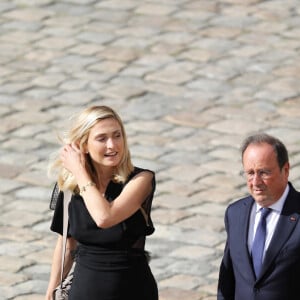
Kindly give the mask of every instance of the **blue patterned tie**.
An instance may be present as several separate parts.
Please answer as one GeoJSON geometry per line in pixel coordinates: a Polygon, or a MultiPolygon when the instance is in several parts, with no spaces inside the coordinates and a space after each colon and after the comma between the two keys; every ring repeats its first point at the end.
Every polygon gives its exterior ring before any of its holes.
{"type": "Polygon", "coordinates": [[[258,277],[261,269],[265,243],[266,233],[266,218],[271,211],[271,209],[269,208],[262,208],[261,211],[261,215],[259,223],[256,232],[252,247],[252,256],[254,271],[255,269],[256,278],[258,277]]]}

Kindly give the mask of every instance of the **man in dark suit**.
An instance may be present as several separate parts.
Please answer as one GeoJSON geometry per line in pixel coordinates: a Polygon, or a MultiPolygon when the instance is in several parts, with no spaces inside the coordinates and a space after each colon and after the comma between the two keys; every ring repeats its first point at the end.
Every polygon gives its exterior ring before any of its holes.
{"type": "Polygon", "coordinates": [[[220,268],[217,300],[291,300],[300,299],[300,195],[288,180],[289,172],[289,164],[288,153],[283,143],[275,137],[262,133],[250,136],[244,142],[241,149],[242,154],[243,172],[246,179],[250,195],[229,205],[225,214],[225,225],[227,237],[224,253],[220,268]],[[268,211],[265,217],[263,211],[268,211]]]}

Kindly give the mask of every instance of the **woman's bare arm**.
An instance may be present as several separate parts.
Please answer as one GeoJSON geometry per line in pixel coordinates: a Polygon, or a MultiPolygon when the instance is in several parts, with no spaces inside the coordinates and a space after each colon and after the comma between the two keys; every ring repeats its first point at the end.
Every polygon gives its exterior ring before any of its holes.
{"type": "MultiPolygon", "coordinates": [[[[57,287],[60,282],[61,276],[61,267],[62,245],[62,235],[59,235],[57,239],[56,245],[53,254],[51,270],[49,282],[45,298],[45,300],[52,300],[52,296],[53,290],[57,287]]],[[[71,253],[76,248],[77,242],[72,238],[67,238],[66,251],[64,265],[64,277],[68,274],[71,268],[73,263],[73,259],[71,253]]]]}

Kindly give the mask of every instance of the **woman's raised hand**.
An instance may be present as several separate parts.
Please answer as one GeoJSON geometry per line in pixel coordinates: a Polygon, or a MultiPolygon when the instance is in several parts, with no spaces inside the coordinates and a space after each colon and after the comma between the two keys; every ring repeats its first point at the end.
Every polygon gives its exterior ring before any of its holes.
{"type": "Polygon", "coordinates": [[[60,156],[63,166],[76,177],[76,174],[78,174],[78,172],[82,172],[82,170],[86,168],[85,167],[86,162],[85,153],[74,143],[70,144],[67,144],[61,149],[60,156]]]}

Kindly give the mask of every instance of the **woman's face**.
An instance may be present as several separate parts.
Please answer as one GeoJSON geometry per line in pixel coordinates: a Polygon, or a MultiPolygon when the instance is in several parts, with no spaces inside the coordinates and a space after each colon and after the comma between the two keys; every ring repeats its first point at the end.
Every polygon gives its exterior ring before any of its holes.
{"type": "Polygon", "coordinates": [[[118,166],[123,157],[124,151],[124,136],[123,138],[121,127],[117,120],[111,118],[107,118],[109,119],[100,120],[91,128],[87,142],[86,152],[89,154],[94,164],[99,167],[114,167],[118,166]]]}

